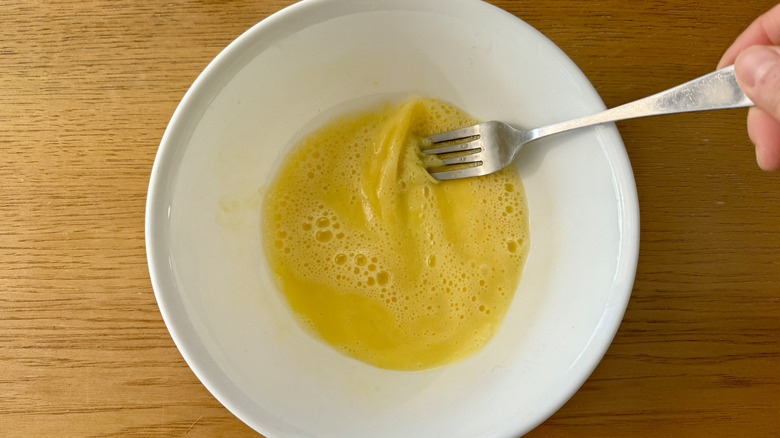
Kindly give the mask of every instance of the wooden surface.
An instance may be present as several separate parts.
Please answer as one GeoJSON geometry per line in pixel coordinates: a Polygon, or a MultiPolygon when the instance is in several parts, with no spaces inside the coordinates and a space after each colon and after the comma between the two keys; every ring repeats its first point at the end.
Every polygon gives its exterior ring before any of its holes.
{"type": "MultiPolygon", "coordinates": [[[[172,112],[195,77],[220,50],[251,25],[292,2],[287,0],[182,1],[104,0],[2,0],[0,7],[0,436],[157,436],[248,437],[257,435],[220,405],[197,380],[177,351],[163,323],[151,289],[145,258],[143,227],[147,182],[159,141],[172,112]]],[[[623,122],[618,125],[634,167],[641,208],[641,251],[633,295],[621,327],[607,355],[581,390],[555,415],[528,435],[534,437],[778,436],[780,426],[780,175],[758,171],[744,128],[745,109],[623,122]]],[[[589,77],[609,107],[650,94],[712,70],[726,47],[752,19],[774,3],[766,0],[660,1],[502,1],[493,3],[526,20],[557,43],[589,77]]]]}

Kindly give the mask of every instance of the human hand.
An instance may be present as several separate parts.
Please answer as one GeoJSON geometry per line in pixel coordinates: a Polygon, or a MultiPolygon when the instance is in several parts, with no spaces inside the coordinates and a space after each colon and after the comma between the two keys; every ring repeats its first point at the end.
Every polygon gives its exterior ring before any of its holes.
{"type": "Polygon", "coordinates": [[[718,64],[718,69],[734,64],[737,80],[744,93],[756,104],[748,111],[747,124],[748,134],[756,149],[757,162],[763,170],[780,170],[780,4],[755,20],[734,42],[726,51],[718,64]]]}

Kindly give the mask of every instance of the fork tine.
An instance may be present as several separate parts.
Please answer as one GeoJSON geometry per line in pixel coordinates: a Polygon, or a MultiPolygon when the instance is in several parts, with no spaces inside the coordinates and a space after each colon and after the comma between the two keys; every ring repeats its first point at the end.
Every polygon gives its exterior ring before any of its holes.
{"type": "Polygon", "coordinates": [[[479,136],[479,125],[474,125],[467,127],[453,130],[441,133],[434,134],[429,136],[428,138],[433,144],[461,139],[475,136],[479,136]]]}
{"type": "Polygon", "coordinates": [[[482,149],[482,141],[479,139],[471,141],[462,143],[453,144],[436,148],[431,148],[420,151],[428,155],[436,155],[457,152],[479,149],[482,149]]]}
{"type": "Polygon", "coordinates": [[[464,164],[472,163],[477,162],[483,162],[485,158],[484,154],[480,152],[471,154],[458,156],[456,157],[442,158],[441,161],[443,165],[464,164]]]}
{"type": "Polygon", "coordinates": [[[437,172],[430,172],[430,175],[436,179],[441,181],[458,179],[474,177],[483,175],[488,173],[483,165],[477,165],[479,166],[469,167],[469,168],[437,172]]]}

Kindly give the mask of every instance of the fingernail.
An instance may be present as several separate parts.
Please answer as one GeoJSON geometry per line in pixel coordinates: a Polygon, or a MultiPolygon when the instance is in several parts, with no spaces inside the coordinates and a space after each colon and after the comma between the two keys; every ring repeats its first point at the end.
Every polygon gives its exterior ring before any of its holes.
{"type": "Polygon", "coordinates": [[[766,77],[768,73],[772,72],[776,67],[780,67],[780,53],[777,48],[764,46],[754,46],[746,49],[737,57],[735,64],[736,74],[739,82],[742,87],[752,88],[766,77]]]}

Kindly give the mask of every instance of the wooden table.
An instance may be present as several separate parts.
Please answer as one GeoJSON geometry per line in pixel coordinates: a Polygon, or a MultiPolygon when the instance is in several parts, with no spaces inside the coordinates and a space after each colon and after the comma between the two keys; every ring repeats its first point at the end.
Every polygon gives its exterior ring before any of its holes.
{"type": "MultiPolygon", "coordinates": [[[[244,30],[293,1],[285,0],[186,1],[100,0],[2,0],[0,7],[0,436],[258,436],[209,395],[183,361],[163,323],[152,292],[145,257],[143,227],[147,182],[159,141],[171,115],[189,85],[213,57],[244,30]]],[[[586,384],[558,413],[528,435],[533,437],[602,436],[778,436],[780,426],[780,175],[758,171],[744,127],[745,109],[623,122],[618,125],[634,167],[641,207],[641,251],[634,290],[624,321],[608,353],[586,384]]],[[[771,0],[651,1],[497,1],[493,3],[526,20],[557,43],[589,77],[609,107],[641,97],[712,70],[726,47],[752,19],[774,4],[771,0]]]]}

